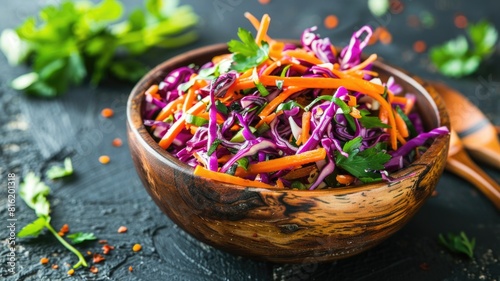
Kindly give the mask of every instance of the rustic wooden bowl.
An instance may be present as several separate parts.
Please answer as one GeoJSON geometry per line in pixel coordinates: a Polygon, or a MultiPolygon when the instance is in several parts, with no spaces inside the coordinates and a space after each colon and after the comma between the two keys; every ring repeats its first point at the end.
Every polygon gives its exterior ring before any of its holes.
{"type": "MultiPolygon", "coordinates": [[[[219,249],[238,255],[261,260],[283,263],[297,263],[330,261],[355,255],[378,244],[399,230],[408,222],[431,195],[444,169],[449,143],[449,136],[439,136],[420,159],[404,169],[394,174],[395,178],[405,176],[403,180],[393,183],[382,182],[345,188],[308,191],[257,188],[220,183],[195,176],[192,169],[169,154],[156,143],[144,126],[140,111],[145,90],[163,79],[168,72],[178,67],[194,63],[200,65],[208,61],[214,56],[227,52],[225,43],[197,49],[165,61],[149,72],[133,89],[128,100],[127,117],[128,135],[131,154],[138,174],[146,190],[165,214],[185,231],[200,240],[219,249]]],[[[384,79],[391,74],[409,92],[416,94],[418,98],[417,104],[427,129],[443,125],[449,126],[449,119],[443,103],[436,92],[423,83],[388,65],[379,62],[374,65],[384,79]]]]}

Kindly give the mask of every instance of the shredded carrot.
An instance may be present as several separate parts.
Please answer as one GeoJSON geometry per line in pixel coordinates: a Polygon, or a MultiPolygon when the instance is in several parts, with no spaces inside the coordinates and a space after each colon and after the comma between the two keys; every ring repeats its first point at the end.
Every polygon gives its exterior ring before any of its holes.
{"type": "Polygon", "coordinates": [[[244,179],[240,177],[234,176],[224,173],[217,172],[209,170],[200,166],[196,166],[194,171],[194,175],[196,175],[206,179],[210,179],[221,182],[225,183],[232,184],[249,187],[273,188],[274,187],[270,185],[259,181],[244,179]]]}
{"type": "Polygon", "coordinates": [[[161,98],[158,94],[159,86],[156,84],[154,84],[150,86],[145,92],[146,95],[150,95],[154,98],[158,100],[161,100],[161,98]]]}
{"type": "Polygon", "coordinates": [[[349,98],[348,105],[351,107],[355,107],[357,104],[357,100],[356,96],[350,95],[349,94],[349,98]]]}
{"type": "Polygon", "coordinates": [[[276,117],[277,116],[281,114],[283,112],[278,113],[278,114],[273,112],[273,113],[270,114],[262,119],[256,124],[255,128],[259,128],[261,126],[265,123],[268,124],[272,122],[276,117]]]}
{"type": "Polygon", "coordinates": [[[311,112],[309,111],[307,111],[303,113],[302,118],[302,134],[301,132],[302,143],[306,143],[310,136],[310,126],[311,112]]]}
{"type": "MultiPolygon", "coordinates": [[[[167,149],[171,144],[174,140],[177,135],[185,128],[185,116],[187,115],[183,115],[178,119],[177,119],[167,131],[164,136],[160,141],[159,144],[162,148],[167,149]]],[[[185,113],[190,114],[196,114],[200,112],[206,108],[206,103],[209,102],[210,97],[207,96],[192,107],[185,113]]]]}
{"type": "Polygon", "coordinates": [[[362,118],[362,116],[359,110],[354,107],[352,107],[351,110],[350,115],[355,118],[357,119],[362,118]]]}
{"type": "Polygon", "coordinates": [[[397,135],[397,139],[402,145],[406,144],[407,141],[405,140],[403,136],[399,133],[397,135]]]}
{"type": "Polygon", "coordinates": [[[293,168],[302,165],[322,160],[324,160],[326,156],[326,150],[323,148],[319,148],[317,149],[308,151],[298,154],[283,157],[253,164],[249,164],[247,170],[248,174],[255,174],[273,172],[280,170],[293,168]]]}
{"type": "Polygon", "coordinates": [[[407,138],[409,136],[409,132],[406,124],[402,118],[398,113],[393,110],[393,114],[395,117],[395,118],[397,129],[399,133],[403,138],[407,138]]]}
{"type": "Polygon", "coordinates": [[[271,18],[270,17],[268,14],[264,14],[261,20],[259,28],[257,34],[255,38],[256,43],[260,46],[262,41],[264,40],[268,30],[271,18]]]}
{"type": "Polygon", "coordinates": [[[160,121],[165,119],[171,115],[178,106],[184,104],[184,101],[186,97],[186,95],[182,95],[176,99],[165,106],[160,112],[155,119],[155,120],[160,121]]]}
{"type": "Polygon", "coordinates": [[[183,112],[187,112],[188,109],[192,106],[194,102],[196,97],[195,90],[192,88],[190,88],[186,94],[186,96],[183,105],[182,110],[183,112]]]}
{"type": "Polygon", "coordinates": [[[285,187],[281,179],[279,177],[276,181],[276,184],[278,188],[280,188],[284,189],[285,187]]]}
{"type": "Polygon", "coordinates": [[[362,70],[368,66],[370,64],[377,60],[378,56],[375,54],[371,54],[366,60],[362,62],[357,65],[352,67],[345,72],[353,72],[355,71],[362,70]]]}
{"type": "MultiPolygon", "coordinates": [[[[247,12],[244,13],[245,19],[246,17],[257,31],[260,29],[260,25],[261,25],[257,18],[254,17],[251,13],[247,12]]],[[[265,38],[265,39],[267,42],[271,41],[271,37],[270,39],[266,33],[265,38]]]]}
{"type": "MultiPolygon", "coordinates": [[[[287,98],[293,94],[305,89],[306,88],[300,87],[296,87],[293,86],[289,87],[278,95],[278,96],[266,105],[263,110],[259,113],[259,117],[264,118],[269,115],[272,111],[276,109],[278,105],[284,102],[287,98]]],[[[267,76],[270,77],[272,76],[267,76]]]]}
{"type": "Polygon", "coordinates": [[[313,54],[301,49],[298,49],[294,50],[288,50],[283,52],[283,55],[286,56],[292,57],[296,59],[305,61],[314,65],[323,64],[324,62],[319,59],[313,54]]]}
{"type": "Polygon", "coordinates": [[[345,185],[349,185],[353,183],[355,179],[356,178],[351,175],[345,174],[340,174],[336,176],[336,180],[341,184],[345,185]]]}

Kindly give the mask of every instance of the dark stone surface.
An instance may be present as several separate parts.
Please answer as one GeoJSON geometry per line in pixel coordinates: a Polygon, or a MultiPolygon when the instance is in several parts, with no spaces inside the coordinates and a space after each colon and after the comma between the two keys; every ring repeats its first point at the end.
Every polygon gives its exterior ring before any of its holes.
{"type": "MultiPolygon", "coordinates": [[[[0,250],[0,278],[12,280],[327,280],[500,280],[500,223],[498,213],[488,201],[469,184],[448,173],[444,174],[437,187],[438,196],[430,199],[406,227],[376,248],[354,257],[328,264],[318,264],[312,259],[298,265],[281,265],[254,261],[230,255],[200,243],[186,234],[165,217],[148,197],[135,173],[126,144],[125,119],[126,98],[133,85],[109,81],[94,89],[88,86],[74,87],[66,96],[53,100],[43,100],[25,96],[9,88],[9,81],[29,69],[23,66],[13,68],[7,65],[5,57],[0,55],[0,214],[3,224],[0,228],[2,243],[0,250]],[[72,231],[90,231],[116,247],[103,263],[97,264],[99,272],[94,274],[85,269],[77,270],[73,277],[67,277],[65,263],[75,263],[75,257],[67,251],[49,234],[44,234],[35,239],[16,239],[17,274],[9,275],[7,263],[7,173],[15,173],[18,180],[30,170],[42,174],[53,164],[60,164],[67,155],[72,157],[76,173],[70,178],[51,182],[52,223],[57,229],[67,222],[72,231]],[[462,231],[477,239],[475,259],[469,260],[446,252],[437,242],[437,234],[462,231]],[[114,108],[115,116],[110,119],[101,118],[100,111],[104,107],[114,108]],[[50,264],[59,264],[57,271],[38,262],[44,256],[50,258],[50,264]],[[102,154],[110,155],[111,163],[102,166],[97,159],[102,154]],[[125,142],[121,148],[112,147],[111,140],[118,136],[125,142]],[[135,253],[130,249],[135,242],[144,246],[141,252],[135,253]],[[128,227],[128,233],[120,234],[116,231],[121,224],[128,227]],[[129,273],[128,266],[135,268],[129,273]]],[[[453,25],[453,17],[460,12],[473,21],[488,17],[500,29],[500,2],[452,0],[402,1],[404,8],[401,13],[391,12],[378,20],[369,14],[365,1],[273,1],[268,5],[261,5],[256,1],[231,0],[189,1],[180,2],[191,4],[201,16],[200,39],[196,44],[171,51],[153,50],[143,58],[151,66],[191,48],[229,40],[234,37],[238,26],[251,28],[242,15],[247,10],[258,16],[267,11],[272,17],[270,35],[279,38],[298,38],[304,28],[318,24],[320,34],[331,37],[335,45],[345,45],[354,30],[366,23],[387,26],[394,38],[391,45],[376,45],[368,48],[366,52],[376,52],[388,62],[426,78],[443,80],[464,93],[496,124],[500,125],[500,68],[498,64],[499,53],[475,75],[458,80],[448,79],[434,73],[425,54],[414,54],[412,44],[417,40],[425,40],[430,47],[464,32],[453,25]],[[429,13],[434,16],[435,24],[432,28],[410,28],[407,23],[409,16],[429,13]],[[327,14],[336,14],[340,21],[338,29],[327,30],[322,27],[323,19],[327,14]]],[[[5,0],[0,11],[0,29],[15,27],[45,4],[58,1],[21,1],[5,0]]],[[[35,218],[34,213],[17,197],[16,214],[18,230],[35,218]]],[[[89,242],[78,246],[81,251],[101,252],[101,244],[89,242]]],[[[484,167],[492,177],[500,182],[500,172],[484,167]]],[[[138,1],[125,1],[128,8],[138,5],[138,1]]]]}

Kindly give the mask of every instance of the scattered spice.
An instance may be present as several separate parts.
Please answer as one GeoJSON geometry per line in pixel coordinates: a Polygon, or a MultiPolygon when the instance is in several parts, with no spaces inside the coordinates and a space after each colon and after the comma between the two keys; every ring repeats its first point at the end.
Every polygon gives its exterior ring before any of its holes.
{"type": "Polygon", "coordinates": [[[71,270],[68,270],[67,274],[71,276],[74,274],[75,270],[73,269],[69,269],[71,270]]]}
{"type": "Polygon", "coordinates": [[[108,164],[110,161],[110,157],[106,155],[101,155],[98,160],[99,160],[100,163],[106,165],[104,164],[108,164]]]}
{"type": "Polygon", "coordinates": [[[134,244],[132,248],[133,251],[136,252],[141,251],[142,247],[140,244],[134,244]]]}
{"type": "Polygon", "coordinates": [[[338,25],[338,17],[334,15],[328,15],[324,20],[324,26],[328,29],[333,29],[337,27],[338,25]]]}
{"type": "Polygon", "coordinates": [[[103,254],[107,255],[112,250],[114,250],[114,246],[111,246],[107,244],[103,245],[102,248],[103,254]]]}
{"type": "Polygon", "coordinates": [[[438,196],[439,193],[435,190],[434,190],[431,195],[431,197],[435,197],[438,196]]]}
{"type": "Polygon", "coordinates": [[[40,263],[43,264],[47,264],[49,261],[49,259],[45,257],[43,257],[40,259],[40,263]]]}
{"type": "Polygon", "coordinates": [[[97,242],[100,244],[106,244],[109,242],[106,240],[102,239],[97,242]]]}
{"type": "Polygon", "coordinates": [[[93,258],[93,263],[99,263],[105,260],[105,257],[97,253],[94,253],[93,258]]]}
{"type": "Polygon", "coordinates": [[[427,47],[426,43],[425,42],[421,40],[417,40],[413,45],[413,50],[417,53],[422,53],[426,51],[427,47]]]}
{"type": "Polygon", "coordinates": [[[264,5],[267,4],[268,4],[272,1],[270,0],[258,0],[259,3],[264,5]]]}
{"type": "Polygon", "coordinates": [[[104,108],[103,110],[102,108],[101,115],[105,118],[109,118],[113,116],[114,115],[114,111],[110,108],[104,108]]]}
{"type": "Polygon", "coordinates": [[[127,232],[128,228],[124,226],[120,226],[117,231],[119,233],[123,233],[127,232]]]}
{"type": "Polygon", "coordinates": [[[89,270],[91,273],[97,274],[98,272],[98,268],[94,266],[91,266],[89,270]]]}
{"type": "Polygon", "coordinates": [[[121,147],[123,143],[121,139],[119,138],[115,138],[114,140],[113,138],[112,145],[115,147],[121,147]]]}
{"type": "Polygon", "coordinates": [[[460,14],[459,14],[455,16],[454,21],[454,25],[458,28],[463,29],[467,27],[468,25],[468,20],[464,15],[460,14]]]}
{"type": "Polygon", "coordinates": [[[92,255],[92,252],[91,251],[87,251],[87,255],[90,255],[88,256],[92,255]]]}
{"type": "Polygon", "coordinates": [[[66,234],[63,232],[59,231],[58,234],[58,235],[62,237],[66,234]]]}
{"type": "Polygon", "coordinates": [[[128,269],[130,273],[131,272],[133,271],[133,267],[131,266],[130,265],[128,269]]]}
{"type": "Polygon", "coordinates": [[[378,27],[379,31],[378,38],[379,39],[381,43],[386,45],[391,43],[392,41],[392,34],[384,27],[378,27]]]}
{"type": "Polygon", "coordinates": [[[60,267],[56,264],[52,264],[51,268],[55,270],[59,268],[60,267]]]}
{"type": "Polygon", "coordinates": [[[403,3],[401,1],[397,0],[391,0],[390,3],[390,12],[394,14],[399,14],[403,11],[404,7],[403,3]]]}

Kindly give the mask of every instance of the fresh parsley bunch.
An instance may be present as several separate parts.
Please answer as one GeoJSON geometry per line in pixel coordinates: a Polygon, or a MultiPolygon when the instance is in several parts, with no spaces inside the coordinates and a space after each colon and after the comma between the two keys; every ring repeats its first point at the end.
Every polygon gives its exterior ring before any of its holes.
{"type": "Polygon", "coordinates": [[[498,38],[498,33],[494,26],[484,20],[475,24],[471,24],[467,29],[467,34],[470,40],[470,44],[465,35],[461,35],[454,39],[447,42],[442,45],[434,47],[430,51],[430,57],[432,62],[442,74],[452,77],[462,77],[474,73],[478,68],[481,62],[490,56],[494,52],[496,43],[498,38]]]}
{"type": "Polygon", "coordinates": [[[146,67],[131,57],[144,53],[152,47],[174,48],[194,41],[197,37],[195,31],[190,29],[199,19],[189,6],[178,6],[178,1],[166,0],[144,0],[144,7],[133,10],[125,20],[120,21],[124,13],[123,4],[118,0],[103,0],[97,4],[82,0],[76,2],[65,0],[59,4],[47,6],[40,11],[37,17],[29,17],[15,30],[5,29],[0,37],[0,47],[11,65],[27,62],[31,63],[33,72],[22,75],[12,81],[12,88],[39,96],[52,97],[65,93],[69,86],[81,84],[88,76],[93,84],[97,84],[109,73],[121,79],[136,81],[147,71],[146,67]]]}

